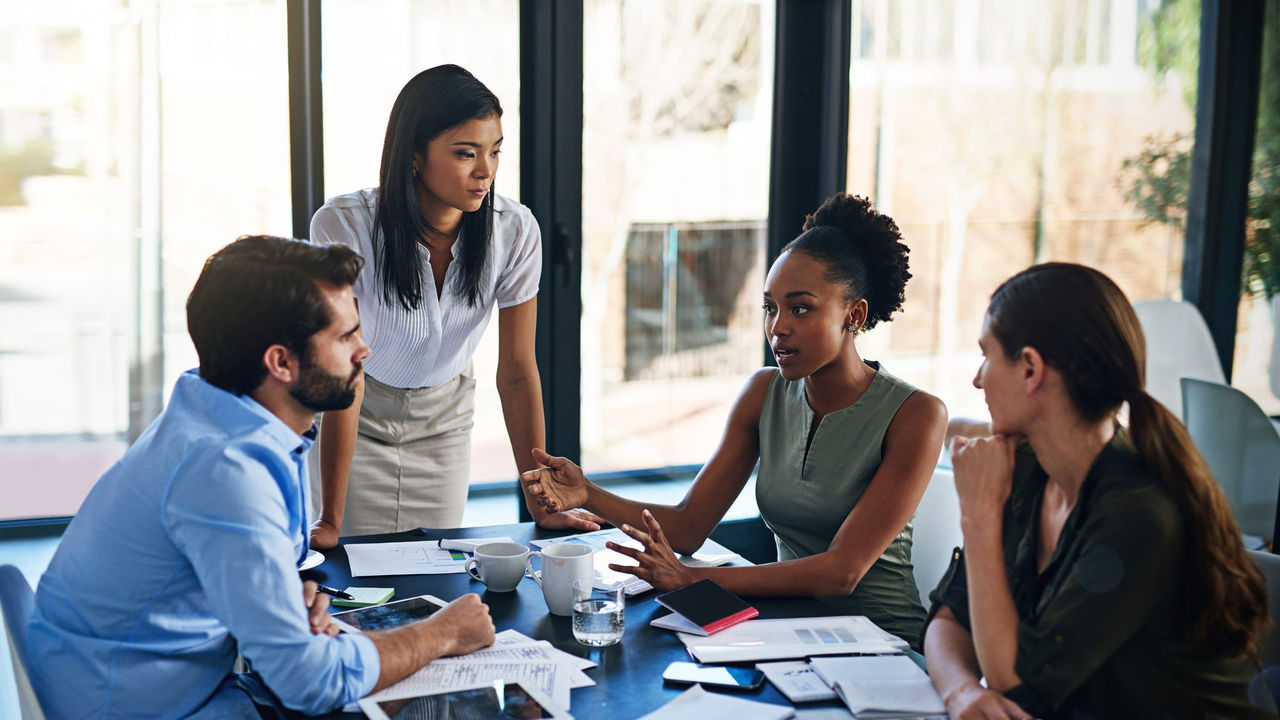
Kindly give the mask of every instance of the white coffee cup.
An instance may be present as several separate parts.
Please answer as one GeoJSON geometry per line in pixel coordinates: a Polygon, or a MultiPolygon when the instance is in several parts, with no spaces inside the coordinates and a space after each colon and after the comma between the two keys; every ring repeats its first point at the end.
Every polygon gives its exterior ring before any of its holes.
{"type": "Polygon", "coordinates": [[[593,577],[593,550],[589,546],[574,542],[566,542],[548,546],[541,551],[531,552],[526,560],[531,575],[541,587],[549,610],[554,615],[568,616],[572,615],[574,581],[579,580],[589,583],[593,577]],[[532,567],[534,556],[541,560],[541,569],[535,572],[532,567]]]}
{"type": "Polygon", "coordinates": [[[477,546],[472,557],[465,562],[464,569],[471,577],[484,583],[489,591],[504,592],[515,590],[525,572],[530,551],[526,545],[510,542],[493,542],[477,546]]]}

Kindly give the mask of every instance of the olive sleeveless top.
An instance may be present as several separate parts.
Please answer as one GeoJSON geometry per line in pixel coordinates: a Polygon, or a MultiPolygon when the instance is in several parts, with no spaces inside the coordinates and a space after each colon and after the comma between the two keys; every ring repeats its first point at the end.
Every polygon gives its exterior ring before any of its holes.
{"type": "MultiPolygon", "coordinates": [[[[759,426],[760,458],[756,488],[757,502],[762,518],[775,535],[779,561],[806,557],[826,551],[838,530],[869,485],[882,460],[883,436],[901,405],[916,388],[884,371],[876,362],[867,364],[878,371],[865,392],[854,404],[823,416],[810,444],[807,439],[815,416],[806,399],[803,381],[788,381],[779,374],[773,378],[764,400],[759,426]]],[[[850,595],[821,599],[842,614],[865,615],[882,628],[906,640],[917,649],[926,613],[920,602],[911,564],[912,526],[909,522],[870,568],[850,595]]]]}

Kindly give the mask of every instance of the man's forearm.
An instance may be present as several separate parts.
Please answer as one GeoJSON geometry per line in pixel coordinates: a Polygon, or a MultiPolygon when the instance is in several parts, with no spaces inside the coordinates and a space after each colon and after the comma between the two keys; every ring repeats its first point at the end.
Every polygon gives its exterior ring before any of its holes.
{"type": "Polygon", "coordinates": [[[447,628],[440,628],[438,623],[419,622],[392,630],[371,632],[367,633],[378,650],[381,668],[374,692],[381,690],[402,680],[438,657],[451,654],[454,646],[453,636],[447,628]]]}

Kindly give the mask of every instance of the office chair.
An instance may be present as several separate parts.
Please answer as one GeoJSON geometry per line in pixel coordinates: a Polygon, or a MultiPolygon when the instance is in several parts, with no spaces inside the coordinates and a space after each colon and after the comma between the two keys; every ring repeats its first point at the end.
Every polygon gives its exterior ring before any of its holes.
{"type": "Polygon", "coordinates": [[[14,674],[22,720],[44,720],[44,715],[29,679],[26,662],[26,623],[31,614],[34,599],[32,589],[19,569],[11,565],[2,565],[0,569],[0,602],[14,674]]]}
{"type": "Polygon", "coordinates": [[[1257,404],[1243,392],[1223,384],[1185,377],[1181,381],[1185,424],[1189,434],[1229,501],[1242,533],[1280,541],[1280,526],[1277,515],[1277,498],[1280,491],[1280,433],[1257,404]]]}
{"type": "Polygon", "coordinates": [[[913,572],[922,604],[928,609],[930,604],[928,596],[935,588],[949,566],[955,548],[963,545],[958,498],[952,471],[936,468],[917,508],[913,521],[912,552],[913,572]]]}
{"type": "Polygon", "coordinates": [[[1146,342],[1146,383],[1148,392],[1178,417],[1184,417],[1179,380],[1183,377],[1194,377],[1225,384],[1226,380],[1212,337],[1202,316],[1194,305],[1183,301],[1153,300],[1134,303],[1146,342]]]}

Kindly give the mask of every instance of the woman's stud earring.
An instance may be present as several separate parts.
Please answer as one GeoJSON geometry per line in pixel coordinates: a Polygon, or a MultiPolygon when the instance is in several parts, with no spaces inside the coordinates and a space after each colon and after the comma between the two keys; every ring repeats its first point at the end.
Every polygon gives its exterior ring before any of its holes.
{"type": "Polygon", "coordinates": [[[852,333],[856,331],[857,329],[856,325],[852,324],[851,324],[846,327],[848,332],[852,333]]]}

